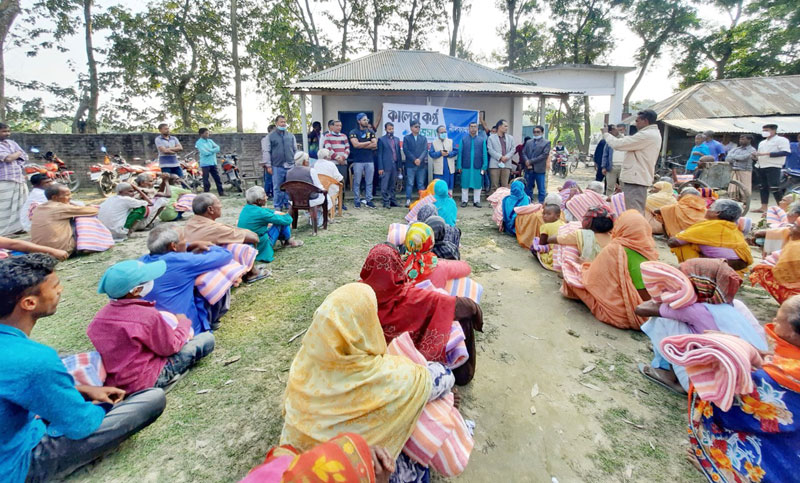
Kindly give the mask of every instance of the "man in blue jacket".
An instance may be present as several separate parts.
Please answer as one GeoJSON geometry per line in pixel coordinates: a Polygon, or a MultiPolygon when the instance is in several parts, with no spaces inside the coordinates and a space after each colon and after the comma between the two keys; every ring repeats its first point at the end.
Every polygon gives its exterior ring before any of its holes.
{"type": "Polygon", "coordinates": [[[420,125],[419,121],[412,121],[410,125],[411,133],[405,136],[403,142],[403,153],[405,157],[405,175],[406,207],[410,206],[412,195],[415,188],[419,191],[425,189],[427,181],[428,163],[428,143],[426,137],[420,133],[420,125]]]}
{"type": "Polygon", "coordinates": [[[395,186],[400,164],[402,161],[401,149],[399,140],[394,137],[394,127],[391,122],[387,122],[384,126],[385,135],[378,139],[378,171],[381,181],[381,192],[384,208],[389,208],[398,206],[395,196],[395,186]]]}

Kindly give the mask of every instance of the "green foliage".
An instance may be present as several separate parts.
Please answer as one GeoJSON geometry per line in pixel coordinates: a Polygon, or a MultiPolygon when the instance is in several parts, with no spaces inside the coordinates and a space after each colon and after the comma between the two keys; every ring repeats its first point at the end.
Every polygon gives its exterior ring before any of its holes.
{"type": "Polygon", "coordinates": [[[26,83],[8,79],[7,83],[22,91],[29,91],[41,93],[49,93],[57,98],[56,102],[48,106],[40,96],[30,98],[10,97],[6,98],[6,121],[14,132],[68,132],[67,128],[72,122],[71,114],[78,100],[78,96],[73,88],[64,88],[54,83],[48,84],[36,81],[26,83]]]}

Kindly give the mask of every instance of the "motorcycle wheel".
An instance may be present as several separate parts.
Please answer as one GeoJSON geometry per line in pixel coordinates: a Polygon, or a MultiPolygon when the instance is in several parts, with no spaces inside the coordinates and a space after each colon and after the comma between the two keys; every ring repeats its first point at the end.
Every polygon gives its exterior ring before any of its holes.
{"type": "Polygon", "coordinates": [[[65,185],[69,187],[70,191],[74,192],[78,190],[80,186],[80,178],[76,175],[74,179],[68,174],[62,175],[62,181],[65,185]]]}
{"type": "Polygon", "coordinates": [[[104,197],[107,197],[111,194],[115,187],[115,183],[111,177],[106,175],[101,177],[98,181],[96,185],[99,194],[104,197]]]}
{"type": "Polygon", "coordinates": [[[240,179],[231,179],[229,182],[234,189],[240,193],[243,192],[240,179]]]}

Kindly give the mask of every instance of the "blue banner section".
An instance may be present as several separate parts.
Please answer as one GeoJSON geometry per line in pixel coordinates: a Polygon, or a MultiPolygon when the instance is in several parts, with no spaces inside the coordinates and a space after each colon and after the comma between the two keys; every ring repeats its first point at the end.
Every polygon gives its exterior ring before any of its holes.
{"type": "Polygon", "coordinates": [[[468,125],[473,122],[478,122],[478,111],[446,108],[443,108],[444,125],[446,126],[449,138],[453,140],[455,146],[459,145],[462,136],[468,133],[468,125]]]}

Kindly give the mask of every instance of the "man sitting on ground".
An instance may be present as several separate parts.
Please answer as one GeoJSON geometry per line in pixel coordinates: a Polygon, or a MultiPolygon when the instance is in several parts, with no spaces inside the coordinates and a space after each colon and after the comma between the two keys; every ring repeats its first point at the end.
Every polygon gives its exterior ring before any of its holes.
{"type": "Polygon", "coordinates": [[[182,196],[188,194],[192,194],[191,190],[181,187],[181,178],[174,174],[170,174],[168,182],[170,185],[169,189],[171,194],[170,198],[159,217],[161,221],[166,222],[181,220],[185,211],[187,210],[174,206],[182,196]]]}
{"type": "Polygon", "coordinates": [[[107,269],[99,283],[98,292],[108,295],[111,301],[97,313],[87,329],[87,335],[101,356],[107,375],[106,382],[130,393],[154,386],[164,388],[181,377],[198,361],[214,350],[214,337],[211,332],[200,333],[193,337],[192,321],[183,314],[163,314],[156,309],[154,302],[141,299],[152,290],[155,280],[163,276],[167,269],[166,261],[160,260],[151,263],[129,260],[118,263],[107,269]]]}
{"type": "Polygon", "coordinates": [[[257,246],[258,252],[257,261],[270,262],[274,260],[274,246],[278,239],[282,241],[283,246],[297,247],[302,246],[303,242],[292,237],[291,232],[292,217],[287,214],[278,214],[273,210],[266,207],[267,199],[265,190],[259,186],[253,186],[246,191],[245,195],[247,203],[241,210],[237,227],[255,232],[259,237],[260,241],[257,246]]]}
{"type": "MultiPolygon", "coordinates": [[[[171,175],[167,173],[161,173],[159,177],[163,180],[157,190],[155,187],[156,175],[149,173],[140,173],[136,179],[136,184],[141,192],[145,194],[152,201],[153,205],[149,211],[148,218],[143,222],[146,226],[150,226],[166,207],[170,200],[171,196],[171,187],[169,181],[171,175]]],[[[142,200],[141,195],[137,196],[142,200]]]]}
{"type": "Polygon", "coordinates": [[[220,318],[226,313],[229,300],[229,293],[214,304],[209,304],[195,288],[195,281],[197,277],[209,271],[221,268],[231,262],[233,258],[231,253],[224,249],[203,241],[188,243],[182,241],[177,230],[165,224],[155,228],[149,233],[147,243],[149,254],[139,258],[140,262],[149,263],[164,260],[167,268],[165,274],[154,281],[152,289],[141,297],[155,303],[157,309],[176,314],[183,314],[192,321],[193,333],[198,334],[210,330],[214,330],[218,327],[220,318]]]}
{"type": "Polygon", "coordinates": [[[72,221],[76,216],[94,216],[98,214],[98,208],[94,206],[78,206],[71,203],[71,192],[69,187],[55,183],[48,186],[45,190],[46,203],[38,206],[34,211],[31,221],[31,243],[65,251],[70,255],[76,250],[76,238],[72,221]]]}
{"type": "Polygon", "coordinates": [[[3,369],[0,379],[0,449],[0,473],[7,482],[59,480],[104,454],[158,418],[165,408],[166,399],[162,389],[150,389],[128,396],[119,388],[76,385],[55,350],[30,339],[30,334],[39,318],[50,316],[56,312],[62,289],[58,276],[53,272],[57,261],[48,255],[31,254],[0,261],[0,365],[3,369]]]}
{"type": "Polygon", "coordinates": [[[153,206],[152,200],[137,187],[129,183],[119,183],[116,188],[116,195],[109,198],[102,203],[97,214],[98,218],[112,234],[115,242],[126,240],[129,231],[135,230],[137,223],[146,218],[148,208],[153,206]],[[142,199],[136,197],[137,192],[142,199]]]}
{"type": "Polygon", "coordinates": [[[20,211],[20,222],[24,230],[29,232],[31,227],[31,217],[34,209],[39,205],[44,204],[47,200],[44,194],[46,188],[54,182],[47,175],[38,173],[31,176],[30,180],[32,187],[25,202],[20,211]]]}
{"type": "MultiPolygon", "coordinates": [[[[258,235],[250,230],[236,227],[215,221],[222,216],[222,205],[218,197],[210,193],[201,193],[194,199],[192,205],[194,216],[186,223],[184,231],[185,242],[205,241],[220,246],[231,244],[246,244],[258,246],[260,240],[258,235]]],[[[250,283],[268,277],[271,273],[253,265],[252,269],[244,277],[245,282],[250,283]]]]}

